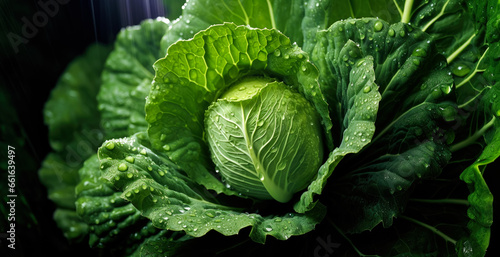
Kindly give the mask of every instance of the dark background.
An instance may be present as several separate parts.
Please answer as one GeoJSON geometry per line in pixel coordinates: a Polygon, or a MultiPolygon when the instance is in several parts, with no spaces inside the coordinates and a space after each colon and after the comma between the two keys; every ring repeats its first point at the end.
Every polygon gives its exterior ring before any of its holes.
{"type": "MultiPolygon", "coordinates": [[[[161,0],[140,1],[136,0],[59,0],[67,4],[58,4],[59,9],[54,16],[48,18],[47,24],[38,28],[37,32],[25,43],[20,44],[16,52],[7,36],[10,32],[22,36],[23,18],[31,20],[37,12],[42,11],[36,0],[0,0],[0,93],[10,101],[11,110],[1,113],[2,129],[1,140],[16,147],[16,155],[33,162],[18,164],[16,187],[24,189],[25,203],[17,202],[16,215],[25,223],[18,225],[16,232],[16,256],[90,256],[95,254],[88,249],[87,243],[70,245],[58,229],[51,216],[55,208],[54,204],[47,199],[47,192],[38,180],[37,171],[46,155],[51,150],[47,139],[48,131],[43,121],[42,109],[58,79],[70,61],[84,52],[88,45],[96,42],[111,44],[122,27],[137,24],[144,19],[165,16],[175,19],[179,14],[183,0],[175,0],[171,10],[164,7],[161,0]],[[17,137],[7,137],[14,132],[17,137]],[[10,117],[9,123],[3,121],[10,117]]],[[[488,256],[493,256],[498,248],[497,224],[493,224],[493,233],[488,256]]],[[[497,171],[487,170],[486,178],[494,195],[498,195],[498,190],[494,182],[499,181],[493,177],[497,171]]],[[[2,254],[6,248],[5,239],[0,237],[0,256],[12,256],[13,251],[8,251],[6,255],[2,254]]],[[[498,201],[495,201],[495,210],[498,210],[498,201]]],[[[2,178],[2,195],[5,186],[2,178]]],[[[1,154],[6,155],[2,148],[1,154]]],[[[3,220],[0,225],[4,226],[3,220]]]]}

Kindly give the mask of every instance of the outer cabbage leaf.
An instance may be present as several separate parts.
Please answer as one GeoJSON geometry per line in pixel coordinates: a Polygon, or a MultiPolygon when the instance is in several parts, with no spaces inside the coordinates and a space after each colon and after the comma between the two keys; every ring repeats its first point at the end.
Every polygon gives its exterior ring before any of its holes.
{"type": "Polygon", "coordinates": [[[150,221],[141,216],[140,212],[129,202],[121,198],[121,192],[117,190],[105,180],[101,178],[102,173],[97,155],[93,155],[85,162],[83,167],[79,171],[80,177],[80,181],[75,190],[78,198],[76,202],[76,213],[88,224],[89,230],[89,245],[92,247],[104,248],[103,251],[117,255],[129,255],[147,239],[152,236],[157,235],[160,231],[152,225],[150,221]],[[126,247],[115,247],[125,243],[126,247]]]}
{"type": "MultiPolygon", "coordinates": [[[[83,55],[78,57],[72,61],[61,76],[44,107],[44,120],[49,129],[49,137],[51,146],[54,150],[59,151],[75,152],[80,155],[79,151],[85,151],[82,146],[77,145],[81,141],[88,141],[88,137],[96,137],[96,140],[102,140],[102,132],[94,130],[99,127],[100,117],[97,108],[96,96],[99,91],[101,83],[101,72],[104,66],[105,61],[111,49],[102,45],[94,44],[89,47],[83,55]]],[[[71,160],[81,163],[91,154],[85,152],[84,156],[78,157],[74,156],[71,160]]]]}
{"type": "Polygon", "coordinates": [[[332,173],[334,169],[344,156],[351,153],[357,153],[370,142],[375,130],[375,121],[381,96],[375,83],[375,73],[373,69],[373,58],[370,56],[364,58],[360,56],[360,49],[354,42],[349,41],[343,49],[346,59],[337,60],[342,64],[338,67],[343,79],[339,84],[339,92],[342,96],[342,100],[338,104],[342,106],[343,111],[342,118],[336,123],[342,127],[342,140],[340,146],[334,149],[330,154],[327,160],[319,169],[317,178],[310,184],[307,191],[302,194],[301,199],[294,207],[296,211],[301,213],[309,210],[314,207],[315,201],[314,196],[320,194],[325,186],[328,178],[332,173]]]}
{"type": "Polygon", "coordinates": [[[373,142],[357,156],[353,156],[340,165],[339,169],[349,171],[345,174],[340,173],[332,177],[332,189],[328,192],[338,197],[328,199],[330,203],[344,211],[335,213],[336,220],[346,233],[356,233],[372,229],[381,222],[385,228],[391,226],[393,222],[393,218],[404,212],[410,194],[419,181],[436,178],[451,157],[450,153],[446,145],[446,136],[444,132],[449,126],[445,120],[447,113],[446,108],[451,107],[447,103],[436,105],[428,103],[406,113],[395,122],[386,136],[373,142]]]}
{"type": "Polygon", "coordinates": [[[51,145],[55,151],[49,154],[43,162],[39,172],[39,177],[42,183],[47,187],[49,197],[59,208],[55,214],[55,220],[67,238],[76,240],[81,239],[87,234],[87,225],[77,218],[74,203],[76,199],[74,189],[79,180],[78,171],[86,158],[93,154],[93,150],[104,140],[103,132],[99,127],[100,117],[97,107],[96,96],[100,86],[100,75],[110,49],[100,45],[91,45],[84,54],[73,61],[63,73],[44,108],[44,119],[49,128],[49,137],[51,145]]]}
{"type": "MultiPolygon", "coordinates": [[[[351,140],[363,140],[346,160],[341,154],[328,169],[328,173],[318,182],[311,183],[310,190],[314,190],[313,185],[324,185],[340,159],[344,158],[331,181],[331,189],[325,198],[344,211],[333,214],[342,220],[343,229],[349,232],[359,232],[371,229],[381,222],[388,226],[392,225],[392,218],[403,211],[408,196],[415,183],[423,178],[435,178],[450,158],[445,141],[450,139],[446,132],[456,114],[455,107],[450,103],[441,102],[449,97],[452,81],[443,58],[437,55],[430,37],[418,30],[400,23],[390,25],[381,20],[365,18],[356,20],[350,19],[335,23],[327,30],[318,34],[318,42],[313,52],[312,60],[319,66],[321,73],[322,89],[331,107],[333,121],[342,125],[339,132],[333,134],[342,136],[342,143],[339,148],[333,151],[332,156],[351,140]],[[379,105],[375,102],[375,112],[371,117],[364,114],[359,116],[373,123],[371,129],[359,128],[348,134],[353,115],[363,113],[368,107],[357,104],[352,98],[355,94],[348,95],[352,87],[356,88],[356,81],[351,79],[356,75],[363,78],[369,78],[380,87],[379,105]],[[362,61],[353,62],[357,59],[364,59],[371,71],[359,71],[354,68],[365,66],[362,61]],[[348,67],[353,64],[352,71],[348,67]],[[351,214],[343,215],[346,211],[351,214]]],[[[370,92],[378,88],[371,86],[366,89],[363,82],[357,92],[370,92]]],[[[375,101],[361,97],[361,101],[367,103],[375,101]]],[[[322,190],[316,190],[317,195],[322,190]]]]}
{"type": "Polygon", "coordinates": [[[103,144],[98,153],[104,178],[114,185],[118,190],[122,192],[121,197],[130,202],[141,211],[142,215],[150,219],[155,227],[176,231],[184,231],[188,236],[199,237],[204,235],[212,229],[224,235],[236,235],[242,229],[246,227],[253,227],[249,235],[255,242],[264,243],[268,234],[283,241],[294,235],[300,235],[310,231],[322,220],[324,213],[324,207],[320,205],[307,214],[296,214],[290,213],[283,216],[263,216],[253,213],[249,213],[237,206],[229,206],[219,202],[204,188],[193,181],[182,173],[175,164],[171,162],[166,155],[158,151],[151,150],[151,145],[145,133],[138,133],[132,137],[107,141],[103,144]]]}
{"type": "MultiPolygon", "coordinates": [[[[149,92],[153,76],[153,62],[165,54],[166,50],[160,48],[160,42],[168,27],[169,21],[164,19],[146,20],[139,25],[123,29],[118,36],[115,46],[107,61],[102,75],[103,83],[98,96],[99,108],[102,114],[102,121],[106,138],[126,136],[133,132],[146,129],[144,109],[145,99],[149,92]]],[[[159,235],[168,236],[153,226],[149,220],[141,216],[140,212],[130,203],[120,198],[121,193],[104,180],[100,179],[101,173],[98,160],[95,155],[87,160],[84,167],[79,171],[80,176],[76,190],[77,197],[76,204],[77,213],[88,226],[89,230],[89,244],[93,247],[104,248],[103,252],[122,255],[131,255],[135,254],[134,250],[142,249],[145,240],[159,235]],[[126,248],[119,245],[126,241],[126,248]]],[[[75,192],[75,186],[71,189],[75,192]]]]}
{"type": "MultiPolygon", "coordinates": [[[[107,56],[100,56],[101,65],[95,64],[98,59],[94,55],[101,52],[91,47],[87,55],[75,61],[75,67],[70,66],[52,96],[60,96],[62,100],[47,102],[46,113],[50,112],[48,126],[65,129],[63,134],[67,144],[62,151],[49,154],[39,172],[41,179],[48,188],[50,199],[63,209],[57,210],[54,216],[56,221],[69,239],[82,239],[90,233],[90,245],[101,247],[119,243],[117,234],[126,234],[130,244],[137,245],[147,236],[156,234],[157,230],[130,204],[126,205],[120,197],[113,195],[114,190],[102,181],[94,179],[98,174],[91,173],[89,166],[81,171],[81,178],[77,171],[82,167],[84,160],[93,154],[106,137],[123,137],[134,131],[146,128],[144,113],[145,98],[148,93],[153,77],[152,65],[156,59],[164,55],[165,51],[160,49],[160,41],[168,26],[167,20],[146,20],[141,25],[127,28],[120,33],[116,42],[114,51],[110,55],[104,68],[104,61],[107,56]],[[67,112],[71,120],[63,120],[55,113],[67,112]],[[68,101],[67,96],[80,96],[77,100],[68,101]],[[100,111],[96,100],[97,92],[101,89],[99,95],[100,111]],[[103,85],[101,88],[100,79],[102,67],[105,69],[102,77],[103,85]],[[69,114],[77,112],[86,114],[73,116],[69,114]],[[96,84],[82,85],[89,80],[96,84]],[[71,85],[79,90],[68,90],[71,85]],[[75,211],[75,201],[77,202],[78,215],[75,211]],[[83,208],[98,204],[96,208],[83,208]],[[77,188],[78,200],[75,194],[75,187],[77,188]],[[101,220],[101,224],[95,224],[96,220],[101,220]],[[71,74],[75,69],[78,76],[71,74]],[[82,127],[81,132],[76,127],[82,127]],[[115,212],[109,209],[116,208],[115,212]]],[[[116,251],[121,251],[119,246],[116,251]]]]}
{"type": "MultiPolygon", "coordinates": [[[[432,103],[442,101],[451,91],[452,79],[442,58],[438,56],[429,36],[416,29],[400,23],[390,25],[379,19],[362,18],[364,19],[350,19],[335,23],[327,30],[319,32],[317,36],[317,43],[313,51],[312,60],[319,67],[321,88],[329,104],[332,120],[336,124],[341,124],[333,134],[342,137],[335,140],[343,142],[330,156],[325,166],[321,168],[318,180],[312,183],[303,201],[299,204],[308,203],[310,207],[314,201],[313,196],[320,193],[328,178],[339,161],[348,153],[357,153],[371,141],[377,126],[378,130],[375,140],[387,136],[386,132],[392,129],[398,119],[404,119],[407,112],[415,108],[423,108],[422,103],[432,103]],[[364,93],[379,89],[365,83],[369,81],[372,85],[376,82],[381,92],[377,98],[364,93]],[[363,127],[352,126],[353,117],[367,124],[374,123],[376,115],[376,123],[363,127]],[[342,149],[353,140],[357,140],[350,152],[342,149]],[[356,61],[361,58],[370,60],[370,62],[356,61]],[[361,69],[371,66],[371,71],[361,69]],[[357,101],[372,105],[364,106],[357,101]],[[353,80],[357,77],[360,81],[353,80]]],[[[452,120],[454,114],[453,107],[448,107],[446,119],[452,120]]],[[[296,210],[307,210],[307,206],[296,205],[296,210]]],[[[429,108],[435,109],[435,104],[428,104],[429,108]]],[[[382,150],[374,152],[384,154],[382,150]]]]}
{"type": "Polygon", "coordinates": [[[144,107],[145,99],[149,92],[154,75],[153,64],[156,60],[165,55],[166,49],[159,48],[161,39],[166,32],[170,22],[165,19],[158,18],[157,20],[145,20],[139,25],[124,29],[119,33],[114,46],[114,49],[107,60],[102,75],[102,84],[97,98],[99,106],[99,110],[102,116],[103,126],[106,131],[106,138],[113,138],[127,136],[137,132],[146,130],[147,126],[145,119],[144,107]]]}
{"type": "Polygon", "coordinates": [[[154,149],[161,149],[195,181],[211,189],[229,194],[234,194],[210,172],[214,170],[204,137],[204,115],[209,105],[214,101],[233,83],[243,77],[255,75],[272,77],[282,81],[302,94],[318,110],[325,133],[325,139],[328,146],[332,145],[332,138],[329,133],[332,125],[328,116],[327,105],[319,89],[317,69],[308,61],[307,54],[294,45],[290,45],[290,40],[278,31],[266,29],[255,29],[228,23],[221,25],[217,25],[199,33],[191,40],[178,42],[170,47],[166,57],[157,61],[155,65],[156,74],[152,89],[146,104],[146,119],[150,125],[148,131],[154,149]]]}
{"type": "Polygon", "coordinates": [[[302,43],[302,34],[301,25],[304,14],[306,1],[302,0],[241,0],[237,1],[229,0],[193,0],[187,1],[183,8],[182,16],[177,20],[173,22],[170,32],[166,34],[161,45],[167,47],[181,39],[187,39],[193,37],[198,31],[207,29],[211,25],[229,22],[239,25],[247,25],[254,28],[261,28],[276,29],[287,35],[294,42],[300,46],[302,43]]]}
{"type": "Polygon", "coordinates": [[[470,205],[467,213],[470,219],[467,226],[469,231],[468,236],[461,239],[457,245],[458,252],[460,256],[484,256],[488,247],[490,239],[490,230],[493,220],[493,197],[483,177],[487,165],[492,163],[497,160],[500,155],[500,97],[500,83],[497,83],[490,87],[486,88],[483,96],[478,104],[478,109],[483,117],[471,117],[472,121],[479,129],[471,129],[474,133],[470,135],[464,140],[452,146],[452,149],[456,148],[460,149],[471,144],[481,142],[484,140],[482,152],[475,162],[465,169],[460,178],[469,185],[470,194],[468,198],[470,205]],[[478,126],[483,122],[484,126],[478,126]]]}
{"type": "Polygon", "coordinates": [[[306,3],[305,17],[302,22],[302,27],[304,39],[303,49],[307,52],[311,52],[317,42],[316,35],[319,31],[328,29],[333,23],[344,19],[351,18],[376,17],[386,21],[390,23],[394,23],[400,21],[400,11],[392,1],[382,0],[340,0],[335,1],[311,0],[306,3]]]}

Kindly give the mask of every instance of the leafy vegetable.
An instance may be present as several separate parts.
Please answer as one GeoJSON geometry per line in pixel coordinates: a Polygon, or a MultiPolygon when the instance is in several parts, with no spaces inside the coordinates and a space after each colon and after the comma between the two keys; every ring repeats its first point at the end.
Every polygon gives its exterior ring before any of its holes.
{"type": "Polygon", "coordinates": [[[259,78],[251,78],[236,83],[215,102],[211,105],[207,111],[205,120],[206,132],[214,162],[220,170],[226,182],[240,191],[260,199],[274,199],[281,202],[287,202],[292,198],[293,194],[305,188],[315,175],[322,159],[323,147],[321,143],[322,136],[319,123],[319,118],[315,110],[300,94],[292,92],[283,83],[273,82],[259,78]]]}
{"type": "MultiPolygon", "coordinates": [[[[317,86],[317,71],[306,59],[306,54],[290,44],[289,39],[273,30],[252,30],[230,24],[214,26],[189,41],[182,41],[171,46],[166,58],[155,63],[157,73],[151,94],[146,105],[146,120],[150,123],[149,132],[154,148],[166,151],[171,159],[183,169],[197,182],[220,192],[228,190],[223,184],[207,171],[211,169],[209,153],[204,138],[204,115],[210,103],[228,87],[241,87],[232,84],[241,78],[250,75],[273,76],[281,78],[307,97],[324,114],[322,118],[325,125],[325,131],[329,131],[330,123],[327,113],[327,107],[317,86]],[[217,49],[229,49],[228,53],[217,49]]],[[[225,178],[231,180],[226,170],[219,161],[218,166],[225,178]]],[[[319,154],[313,159],[321,159],[321,147],[311,146],[319,154]]],[[[254,180],[260,180],[264,174],[254,176],[254,180]]],[[[318,124],[318,119],[306,122],[318,124]]],[[[254,159],[252,169],[258,169],[254,159]]],[[[264,193],[255,193],[260,196],[266,198],[264,193]]],[[[312,164],[312,170],[318,164],[312,164]]],[[[223,111],[228,114],[235,112],[223,111]]],[[[316,137],[321,136],[317,131],[316,137]]],[[[275,105],[274,101],[268,105],[275,105]]],[[[266,126],[266,131],[271,130],[266,126]]]]}
{"type": "MultiPolygon", "coordinates": [[[[92,70],[76,69],[96,79],[90,92],[78,104],[89,110],[71,120],[47,117],[54,153],[48,156],[39,175],[49,188],[49,195],[61,208],[56,217],[69,238],[88,238],[90,245],[106,253],[131,256],[192,255],[234,256],[246,253],[250,256],[287,248],[295,255],[327,254],[395,256],[484,256],[490,240],[490,228],[493,221],[492,195],[483,176],[487,166],[498,158],[500,102],[498,22],[500,15],[497,1],[438,1],[351,1],[192,0],[183,5],[181,17],[171,22],[165,19],[151,20],[121,31],[104,67],[94,65],[92,70]],[[78,131],[98,128],[101,123],[100,136],[77,164],[69,167],[63,160],[65,144],[71,146],[80,139],[78,131]],[[205,243],[210,245],[199,251],[197,246],[205,243]],[[56,165],[66,172],[54,172],[56,165]],[[85,103],[86,97],[98,98],[85,103]]],[[[54,96],[47,105],[46,112],[54,112],[70,104],[54,96]]]]}

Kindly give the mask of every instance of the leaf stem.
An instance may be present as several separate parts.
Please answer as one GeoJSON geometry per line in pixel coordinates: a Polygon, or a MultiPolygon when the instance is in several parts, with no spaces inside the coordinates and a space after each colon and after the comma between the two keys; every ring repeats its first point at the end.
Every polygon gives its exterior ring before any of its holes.
{"type": "Polygon", "coordinates": [[[481,90],[480,91],[475,89],[477,91],[479,91],[478,94],[477,94],[472,98],[466,102],[457,106],[460,109],[462,109],[468,105],[475,102],[477,98],[478,98],[482,95],[483,91],[487,89],[489,87],[486,87],[481,90]]]}
{"type": "Polygon", "coordinates": [[[347,2],[349,6],[350,14],[352,18],[356,18],[354,14],[352,6],[351,1],[347,1],[347,2]]]}
{"type": "Polygon", "coordinates": [[[475,32],[471,37],[448,57],[447,58],[447,62],[448,64],[452,62],[466,47],[470,44],[472,40],[476,35],[475,32]]]}
{"type": "Polygon", "coordinates": [[[437,15],[422,28],[422,32],[423,30],[424,32],[436,21],[443,15],[444,15],[444,12],[447,6],[450,1],[451,0],[448,0],[443,6],[439,14],[437,15]]]}
{"type": "Polygon", "coordinates": [[[461,199],[410,199],[410,201],[423,203],[440,204],[453,204],[469,206],[470,205],[468,201],[469,200],[461,199]]]}
{"type": "Polygon", "coordinates": [[[473,134],[473,135],[462,141],[451,146],[450,145],[450,150],[451,152],[455,152],[474,143],[480,137],[485,134],[488,129],[493,126],[496,118],[494,115],[491,120],[480,129],[473,134]]]}
{"type": "Polygon", "coordinates": [[[402,215],[401,216],[397,216],[399,217],[407,220],[421,226],[430,230],[434,233],[438,235],[444,239],[444,240],[453,244],[456,245],[457,241],[458,240],[453,239],[436,228],[427,224],[412,218],[402,215]]]}
{"type": "Polygon", "coordinates": [[[272,28],[275,29],[277,29],[276,23],[275,21],[273,8],[271,2],[268,0],[267,1],[267,3],[269,11],[270,19],[272,24],[272,28]]]}
{"type": "Polygon", "coordinates": [[[403,13],[401,9],[396,0],[393,0],[394,3],[401,17],[403,16],[403,13]]]}
{"type": "Polygon", "coordinates": [[[488,47],[478,61],[474,70],[470,75],[459,83],[455,88],[457,89],[464,85],[465,84],[477,74],[477,72],[483,72],[483,70],[478,70],[478,68],[482,60],[485,56],[489,49],[488,47]]]}
{"type": "Polygon", "coordinates": [[[411,13],[413,4],[413,0],[406,0],[405,2],[404,11],[401,22],[405,23],[409,23],[411,18],[411,13]]]}

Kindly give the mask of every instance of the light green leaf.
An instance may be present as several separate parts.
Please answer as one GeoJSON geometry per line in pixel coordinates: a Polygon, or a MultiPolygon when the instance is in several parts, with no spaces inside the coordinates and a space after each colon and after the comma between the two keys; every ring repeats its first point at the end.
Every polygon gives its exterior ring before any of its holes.
{"type": "Polygon", "coordinates": [[[209,26],[229,22],[239,25],[247,25],[254,28],[261,28],[276,29],[287,35],[294,42],[300,46],[302,43],[302,34],[301,25],[306,6],[304,0],[241,0],[237,1],[229,0],[191,0],[184,5],[182,15],[179,19],[173,22],[170,32],[166,34],[161,45],[167,47],[181,39],[187,39],[193,37],[199,30],[206,30],[209,26]]]}
{"type": "Polygon", "coordinates": [[[148,131],[154,149],[161,149],[194,180],[210,189],[234,195],[210,171],[214,170],[205,140],[204,123],[204,116],[208,106],[220,96],[224,90],[230,87],[233,83],[246,76],[268,76],[282,81],[302,94],[315,108],[321,117],[327,145],[332,146],[330,133],[331,124],[327,109],[327,105],[319,89],[317,78],[318,74],[316,68],[307,60],[307,54],[294,45],[290,45],[290,40],[278,31],[266,29],[253,29],[228,23],[223,25],[217,25],[197,34],[192,40],[180,41],[169,48],[166,57],[157,61],[155,65],[156,74],[153,87],[146,103],[146,119],[150,125],[148,131]]]}
{"type": "Polygon", "coordinates": [[[394,23],[400,21],[400,14],[393,1],[383,0],[339,0],[335,1],[313,0],[306,3],[305,12],[305,16],[302,23],[302,27],[304,36],[304,40],[303,49],[307,52],[311,52],[317,43],[316,35],[319,31],[328,29],[335,22],[349,18],[357,18],[370,17],[379,18],[390,23],[394,23]]]}
{"type": "Polygon", "coordinates": [[[320,205],[312,211],[305,214],[298,214],[290,213],[283,216],[262,216],[237,207],[229,206],[217,202],[209,192],[184,175],[177,168],[164,154],[151,150],[147,135],[139,133],[132,137],[107,141],[99,150],[99,158],[101,162],[101,168],[104,172],[103,177],[115,186],[118,190],[122,192],[121,197],[130,202],[146,217],[152,221],[155,227],[176,231],[184,231],[188,236],[199,237],[205,235],[208,231],[214,230],[224,235],[237,235],[242,228],[251,227],[250,237],[256,242],[264,243],[268,234],[282,240],[287,239],[291,236],[304,234],[312,230],[321,220],[324,214],[324,208],[320,205]]]}
{"type": "Polygon", "coordinates": [[[339,83],[339,92],[342,96],[340,104],[343,114],[342,120],[337,123],[342,126],[342,140],[340,146],[334,149],[330,154],[327,160],[319,169],[317,178],[310,184],[307,191],[301,195],[301,199],[294,207],[296,211],[302,213],[309,210],[314,206],[315,202],[314,196],[322,193],[328,179],[335,168],[345,155],[358,152],[370,142],[375,130],[375,120],[377,115],[378,105],[381,98],[378,87],[375,83],[375,73],[373,69],[373,58],[369,56],[363,59],[360,55],[360,48],[353,42],[349,40],[341,52],[347,54],[346,59],[344,59],[344,55],[334,61],[340,63],[338,67],[340,75],[342,73],[342,79],[339,83]]]}

